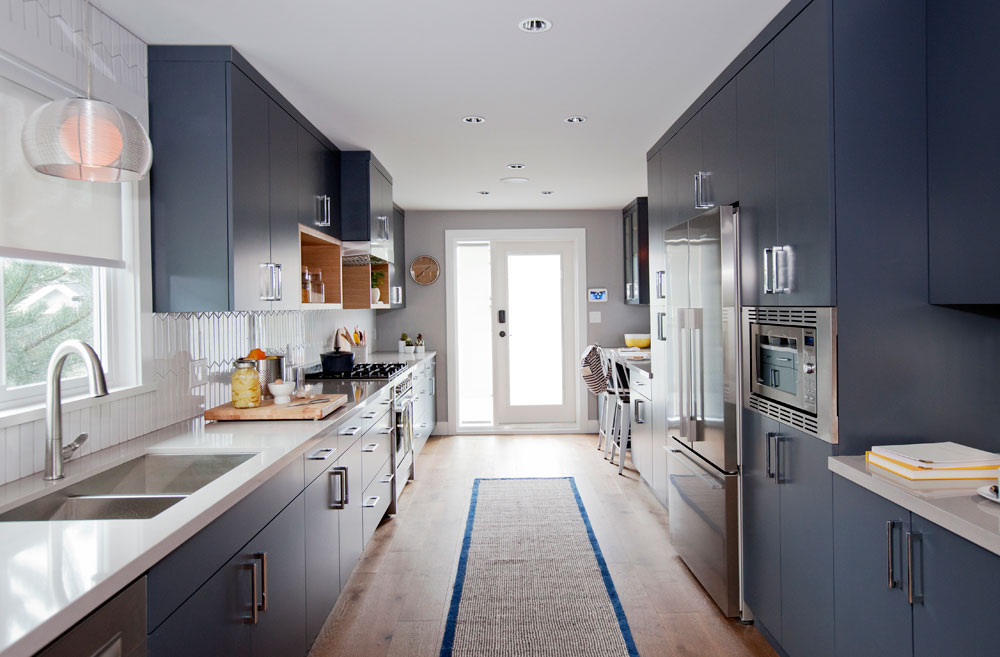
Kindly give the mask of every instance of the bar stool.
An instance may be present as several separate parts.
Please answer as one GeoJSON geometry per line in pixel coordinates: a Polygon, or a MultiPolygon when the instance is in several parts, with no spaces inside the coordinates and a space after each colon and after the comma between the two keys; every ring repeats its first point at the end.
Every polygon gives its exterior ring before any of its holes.
{"type": "Polygon", "coordinates": [[[628,375],[626,368],[610,357],[609,398],[614,398],[614,410],[612,414],[612,424],[606,451],[606,456],[613,464],[616,450],[619,458],[619,475],[623,474],[624,464],[626,453],[631,451],[630,437],[631,421],[631,408],[628,375]],[[607,448],[610,448],[610,457],[607,456],[607,448]]]}
{"type": "Polygon", "coordinates": [[[602,371],[604,375],[604,388],[599,401],[601,406],[600,410],[599,427],[597,449],[605,451],[605,459],[608,459],[608,447],[610,446],[615,417],[617,411],[615,394],[612,389],[611,379],[614,362],[609,350],[598,347],[602,371]]]}

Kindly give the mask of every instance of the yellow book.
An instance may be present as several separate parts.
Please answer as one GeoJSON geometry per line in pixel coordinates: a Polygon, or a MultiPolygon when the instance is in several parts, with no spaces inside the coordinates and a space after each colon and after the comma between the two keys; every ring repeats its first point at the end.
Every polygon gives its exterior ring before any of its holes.
{"type": "Polygon", "coordinates": [[[919,468],[897,462],[870,451],[866,455],[866,462],[889,471],[910,480],[957,480],[972,479],[997,480],[997,468],[969,468],[935,469],[919,468]]]}

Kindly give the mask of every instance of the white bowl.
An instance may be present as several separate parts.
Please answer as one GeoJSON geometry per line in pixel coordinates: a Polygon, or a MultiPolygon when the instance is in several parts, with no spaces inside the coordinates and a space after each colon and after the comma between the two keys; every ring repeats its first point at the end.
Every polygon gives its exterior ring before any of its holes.
{"type": "Polygon", "coordinates": [[[274,403],[278,405],[288,404],[291,400],[290,396],[295,388],[295,382],[284,382],[279,384],[275,383],[269,383],[268,387],[271,393],[274,397],[274,403]]]}

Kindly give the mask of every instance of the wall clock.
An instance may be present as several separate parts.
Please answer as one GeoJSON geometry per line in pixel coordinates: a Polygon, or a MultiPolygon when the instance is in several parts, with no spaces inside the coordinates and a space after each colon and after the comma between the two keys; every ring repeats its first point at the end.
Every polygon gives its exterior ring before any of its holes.
{"type": "Polygon", "coordinates": [[[440,266],[436,259],[427,255],[417,256],[411,263],[410,270],[411,278],[417,283],[425,286],[430,285],[437,281],[440,274],[440,266]]]}

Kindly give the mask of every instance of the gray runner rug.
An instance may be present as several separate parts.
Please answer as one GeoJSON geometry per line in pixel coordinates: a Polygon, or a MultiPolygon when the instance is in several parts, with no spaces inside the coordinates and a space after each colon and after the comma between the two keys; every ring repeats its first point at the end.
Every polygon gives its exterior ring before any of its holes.
{"type": "Polygon", "coordinates": [[[635,657],[639,656],[615,588],[573,478],[476,479],[441,651],[441,657],[635,657]]]}

